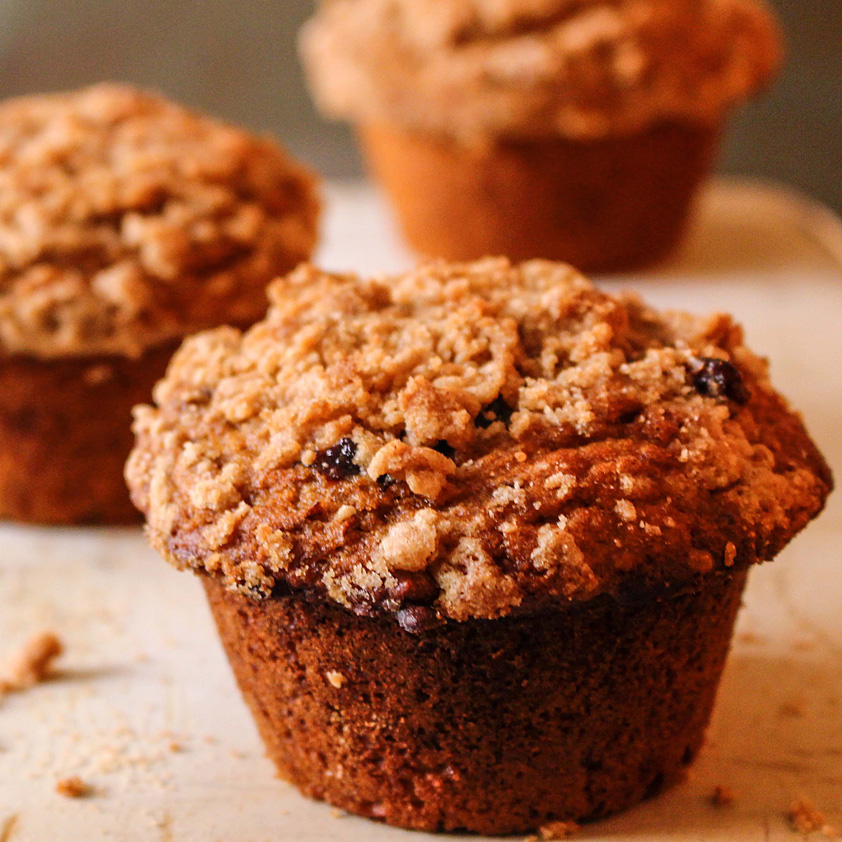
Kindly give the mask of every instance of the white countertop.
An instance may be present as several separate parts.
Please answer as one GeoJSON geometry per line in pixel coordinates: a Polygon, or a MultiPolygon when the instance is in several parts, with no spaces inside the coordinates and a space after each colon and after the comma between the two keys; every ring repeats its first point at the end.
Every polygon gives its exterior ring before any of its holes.
{"type": "MultiPolygon", "coordinates": [[[[149,550],[138,530],[50,530],[2,525],[0,537],[0,656],[13,653],[34,631],[56,630],[67,647],[55,679],[0,701],[0,842],[113,839],[194,842],[314,842],[318,840],[388,842],[444,838],[404,832],[343,814],[299,796],[294,788],[275,779],[221,651],[197,581],[172,570],[149,550]],[[55,793],[57,780],[77,774],[97,789],[91,798],[70,800],[55,793]]],[[[620,816],[584,827],[576,838],[596,840],[771,842],[797,839],[783,816],[794,796],[805,796],[824,812],[829,823],[842,830],[842,494],[836,494],[821,518],[796,539],[775,563],[753,571],[707,743],[685,783],[620,816]],[[715,785],[727,785],[738,794],[734,806],[716,809],[708,802],[715,785]]],[[[745,324],[750,346],[771,357],[773,381],[805,415],[809,429],[842,479],[842,225],[828,213],[772,186],[719,182],[707,192],[681,255],[648,276],[606,281],[609,286],[634,286],[653,304],[699,311],[727,310],[745,324]]],[[[382,205],[364,185],[332,186],[321,263],[329,268],[365,272],[400,270],[411,261],[398,244],[382,205]]]]}

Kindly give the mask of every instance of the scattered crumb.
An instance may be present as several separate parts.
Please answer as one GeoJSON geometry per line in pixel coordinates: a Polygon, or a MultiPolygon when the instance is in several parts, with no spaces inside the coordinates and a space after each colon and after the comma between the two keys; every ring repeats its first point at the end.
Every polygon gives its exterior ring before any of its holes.
{"type": "Polygon", "coordinates": [[[739,643],[746,644],[760,644],[766,641],[762,636],[749,631],[745,631],[738,634],[736,639],[739,643]]]}
{"type": "Polygon", "coordinates": [[[61,779],[56,784],[56,792],[61,795],[68,798],[84,798],[93,794],[93,788],[83,780],[77,776],[61,779]]]}
{"type": "Polygon", "coordinates": [[[183,746],[179,742],[175,741],[168,742],[168,750],[173,753],[178,753],[183,750],[183,746]]]}
{"type": "Polygon", "coordinates": [[[837,834],[834,828],[826,823],[824,814],[820,811],[807,799],[802,796],[793,800],[786,815],[792,830],[806,835],[815,832],[819,832],[827,838],[836,838],[837,834]]]}
{"type": "Polygon", "coordinates": [[[0,824],[0,842],[10,842],[13,833],[18,823],[19,818],[18,814],[13,814],[0,824]]]}
{"type": "Polygon", "coordinates": [[[338,689],[342,687],[346,680],[343,674],[337,671],[328,671],[324,674],[327,680],[333,687],[338,689]]]}
{"type": "Polygon", "coordinates": [[[347,813],[335,808],[331,808],[331,814],[332,818],[337,819],[342,819],[347,817],[347,813]]]}
{"type": "Polygon", "coordinates": [[[544,840],[561,840],[570,838],[576,834],[580,828],[577,823],[570,821],[555,821],[546,824],[540,827],[537,835],[528,837],[526,842],[541,842],[544,840]]]}
{"type": "Polygon", "coordinates": [[[0,673],[0,696],[6,693],[24,690],[44,680],[50,671],[52,663],[63,651],[62,643],[53,632],[43,632],[32,637],[0,673]]]}
{"type": "Polygon", "coordinates": [[[717,785],[710,796],[710,800],[713,806],[717,808],[726,808],[732,806],[735,802],[737,798],[735,791],[730,787],[723,785],[717,785]]]}
{"type": "Polygon", "coordinates": [[[801,700],[795,700],[782,704],[779,708],[779,715],[783,717],[792,717],[799,718],[805,716],[805,703],[801,700]]]}

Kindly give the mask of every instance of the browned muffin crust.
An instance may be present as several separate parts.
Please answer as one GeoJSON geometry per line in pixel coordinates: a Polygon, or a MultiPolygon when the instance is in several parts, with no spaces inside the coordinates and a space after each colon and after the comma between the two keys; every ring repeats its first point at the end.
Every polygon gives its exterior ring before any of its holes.
{"type": "Polygon", "coordinates": [[[420,635],[407,634],[385,617],[358,618],[340,606],[295,594],[259,602],[226,589],[216,580],[205,578],[208,597],[235,674],[273,760],[282,774],[307,794],[355,813],[404,827],[427,830],[468,830],[489,834],[526,832],[553,820],[589,820],[623,809],[678,778],[700,747],[728,647],[746,573],[726,571],[700,577],[691,593],[624,606],[605,596],[567,610],[522,617],[449,623],[420,635]]]}
{"type": "Polygon", "coordinates": [[[820,510],[831,487],[830,472],[798,418],[769,384],[764,363],[744,347],[741,330],[726,315],[703,318],[652,312],[631,295],[607,296],[566,265],[535,261],[515,266],[500,258],[469,265],[428,264],[403,277],[368,281],[303,268],[270,289],[273,306],[266,320],[245,333],[225,328],[188,339],[155,392],[156,407],[141,408],[136,415],[137,444],[126,470],[134,501],[146,513],[151,542],[171,563],[205,572],[248,594],[268,596],[280,584],[320,593],[358,612],[391,611],[412,630],[443,619],[487,618],[593,598],[680,585],[700,573],[769,560],[820,510]]]}
{"type": "Polygon", "coordinates": [[[270,280],[308,258],[314,245],[319,207],[313,178],[273,142],[194,113],[154,95],[119,85],[100,85],[69,93],[24,97],[0,103],[0,354],[20,354],[44,358],[112,354],[140,356],[146,349],[221,322],[248,325],[262,316],[267,304],[263,289],[270,280]]]}

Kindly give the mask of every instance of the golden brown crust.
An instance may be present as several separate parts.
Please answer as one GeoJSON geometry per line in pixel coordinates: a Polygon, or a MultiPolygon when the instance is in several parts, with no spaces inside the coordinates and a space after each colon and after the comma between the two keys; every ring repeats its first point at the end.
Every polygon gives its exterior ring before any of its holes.
{"type": "Polygon", "coordinates": [[[769,385],[764,363],[743,347],[741,330],[725,316],[658,315],[631,296],[612,297],[597,290],[569,266],[538,261],[513,266],[502,258],[470,264],[431,263],[403,277],[379,281],[327,275],[306,266],[272,286],[269,317],[246,333],[224,328],[188,339],[155,392],[156,408],[141,408],[136,415],[137,444],[126,470],[135,503],[146,513],[152,544],[174,564],[208,572],[243,592],[266,596],[280,583],[323,593],[356,611],[393,610],[407,627],[447,618],[494,617],[517,611],[680,583],[701,572],[769,560],[821,509],[831,484],[830,472],[796,416],[769,385]]]}
{"type": "Polygon", "coordinates": [[[247,325],[265,312],[264,285],[311,255],[319,209],[312,177],[271,141],[197,115],[152,94],[117,85],[101,85],[71,93],[20,98],[0,103],[0,352],[43,357],[102,354],[140,355],[146,348],[224,321],[247,325]]]}
{"type": "Polygon", "coordinates": [[[318,103],[329,114],[362,123],[384,122],[412,130],[463,139],[551,136],[590,138],[634,132],[657,121],[669,120],[716,125],[728,109],[765,85],[780,63],[780,41],[773,17],[757,0],[460,0],[444,3],[439,0],[328,0],[303,32],[302,51],[318,103]]]}

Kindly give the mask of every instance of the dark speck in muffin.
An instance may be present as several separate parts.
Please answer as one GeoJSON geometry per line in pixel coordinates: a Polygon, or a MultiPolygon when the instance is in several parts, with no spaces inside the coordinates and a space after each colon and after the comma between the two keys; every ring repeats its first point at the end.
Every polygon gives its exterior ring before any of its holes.
{"type": "Polygon", "coordinates": [[[341,480],[360,474],[360,467],[353,461],[358,448],[352,439],[342,438],[332,447],[317,452],[313,467],[331,480],[341,480]]]}
{"type": "Polygon", "coordinates": [[[750,396],[750,392],[745,385],[740,371],[732,364],[725,360],[714,358],[702,358],[691,370],[693,377],[693,386],[702,395],[712,397],[724,397],[741,405],[747,402],[750,396]]]}
{"type": "Polygon", "coordinates": [[[377,477],[376,481],[380,488],[385,490],[394,485],[397,481],[394,477],[387,473],[381,475],[377,477]]]}

